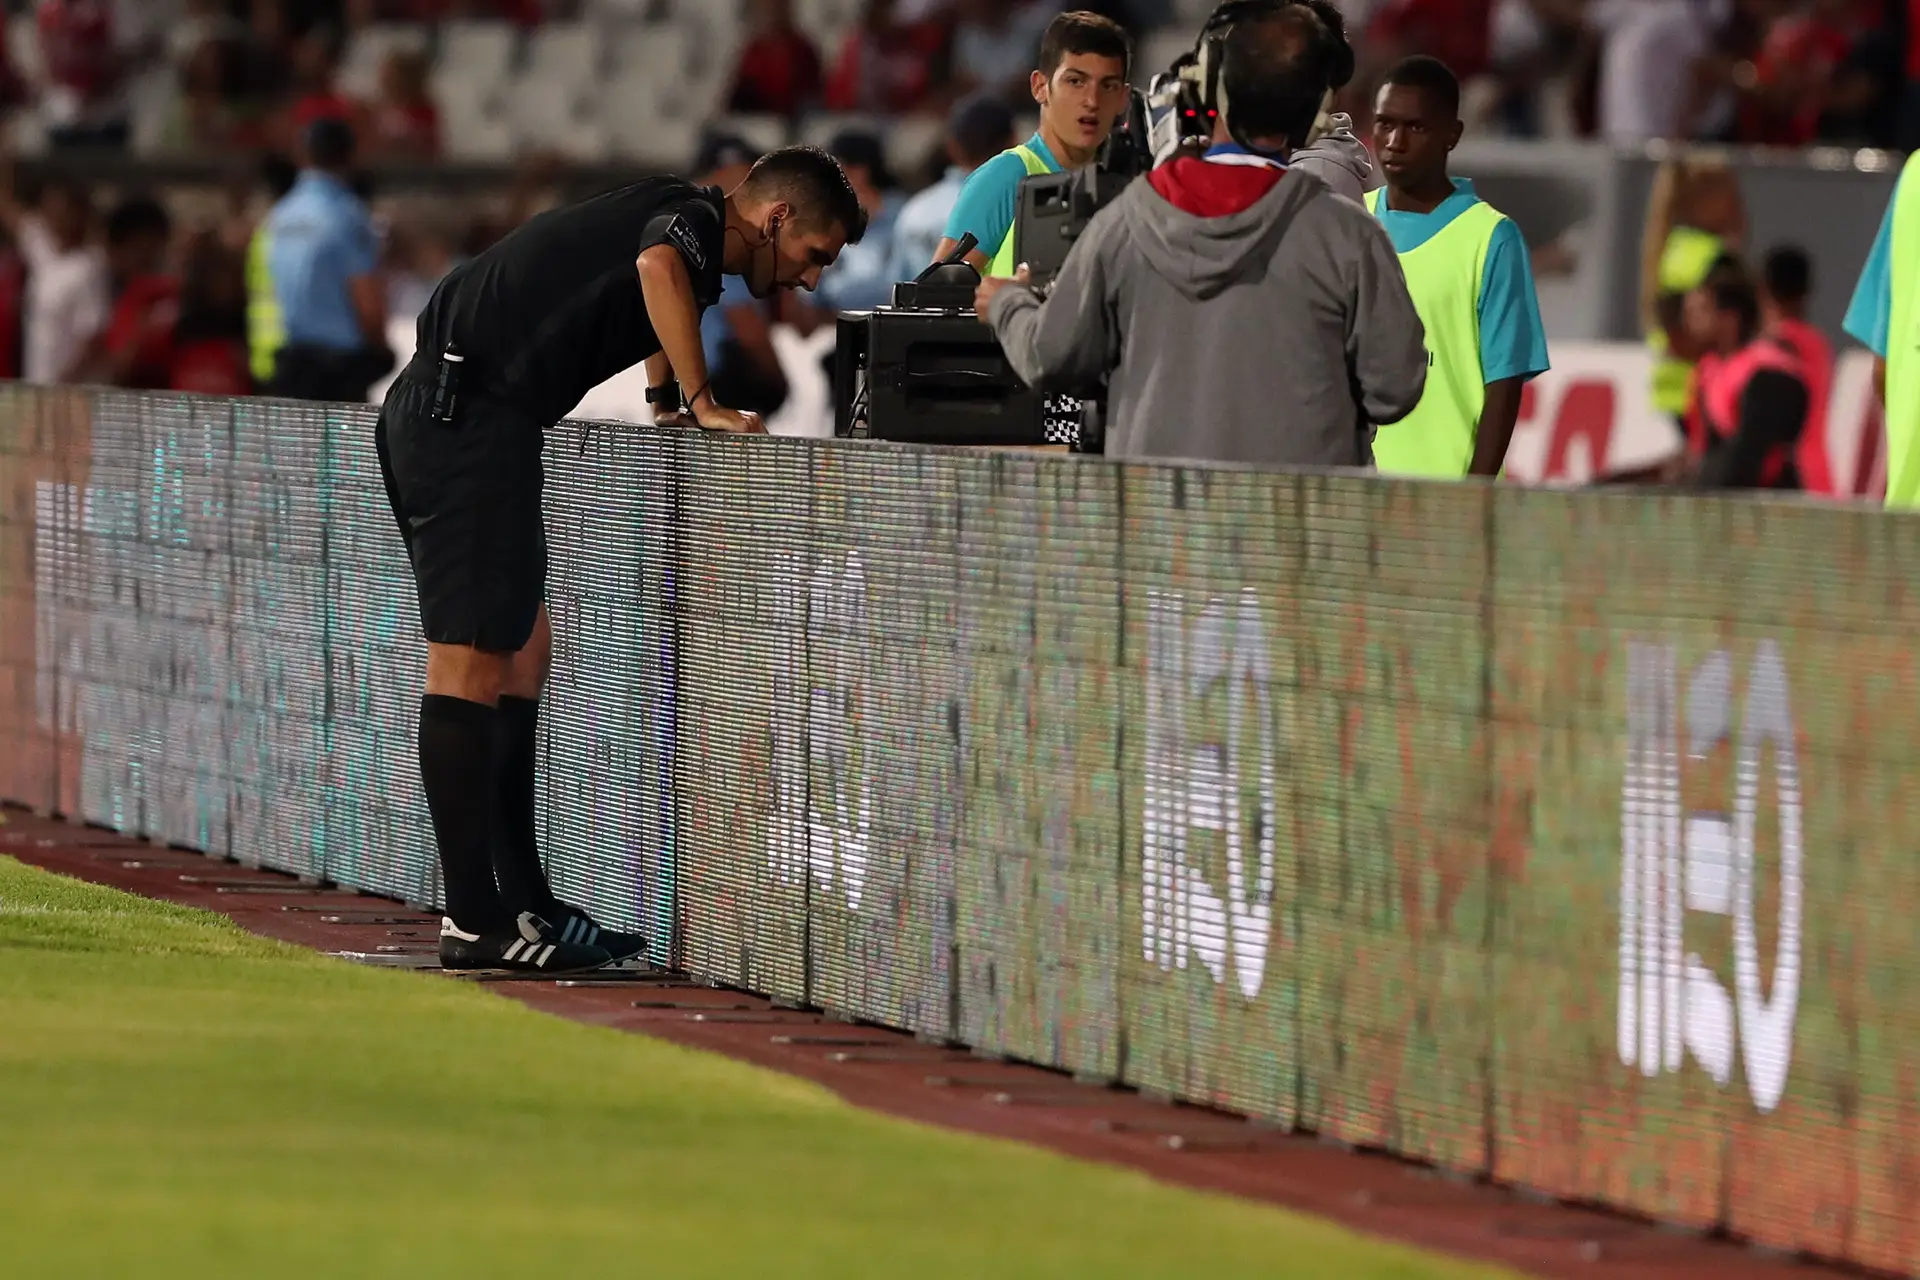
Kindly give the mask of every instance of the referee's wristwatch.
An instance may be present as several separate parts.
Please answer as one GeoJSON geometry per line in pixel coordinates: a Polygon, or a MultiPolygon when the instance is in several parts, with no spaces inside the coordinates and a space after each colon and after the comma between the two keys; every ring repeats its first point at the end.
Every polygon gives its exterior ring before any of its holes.
{"type": "Polygon", "coordinates": [[[658,387],[650,387],[646,390],[645,397],[647,403],[659,410],[663,409],[669,412],[680,412],[683,408],[680,383],[676,380],[670,380],[658,387]]]}

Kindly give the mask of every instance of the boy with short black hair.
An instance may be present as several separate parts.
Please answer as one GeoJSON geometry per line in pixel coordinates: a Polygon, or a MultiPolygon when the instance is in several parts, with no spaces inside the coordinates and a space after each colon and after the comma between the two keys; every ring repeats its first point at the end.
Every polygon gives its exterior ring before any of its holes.
{"type": "Polygon", "coordinates": [[[1796,244],[1774,246],[1763,258],[1760,303],[1763,332],[1794,353],[1809,396],[1804,433],[1796,449],[1800,485],[1805,492],[1842,497],[1827,448],[1826,427],[1828,400],[1833,382],[1834,358],[1832,347],[1826,336],[1804,318],[1811,287],[1811,261],[1805,250],[1796,244]]]}
{"type": "Polygon", "coordinates": [[[1712,489],[1801,488],[1798,462],[1806,435],[1810,398],[1805,374],[1790,346],[1762,330],[1762,300],[1749,274],[1736,258],[1726,256],[1710,270],[1704,282],[1683,299],[1683,317],[1689,341],[1703,353],[1695,367],[1689,446],[1699,486],[1712,489]]]}
{"type": "Polygon", "coordinates": [[[968,232],[979,242],[966,258],[984,276],[1011,277],[1019,264],[1014,260],[1013,235],[1020,181],[1025,177],[1081,169],[1093,163],[1100,148],[1128,109],[1131,39],[1118,23],[1090,12],[1074,11],[1056,16],[1042,37],[1038,67],[1030,77],[1031,92],[1041,111],[1040,127],[1028,141],[1001,153],[972,172],[950,216],[935,259],[946,256],[968,232]]]}
{"type": "Polygon", "coordinates": [[[1421,403],[1411,415],[1376,437],[1375,458],[1381,472],[1437,478],[1498,476],[1516,424],[1525,382],[1549,369],[1547,347],[1525,243],[1512,221],[1479,199],[1470,181],[1449,175],[1449,156],[1462,137],[1459,81],[1448,67],[1432,57],[1416,56],[1395,65],[1378,91],[1373,128],[1374,151],[1387,185],[1368,194],[1366,202],[1392,238],[1425,330],[1430,367],[1421,403]]]}

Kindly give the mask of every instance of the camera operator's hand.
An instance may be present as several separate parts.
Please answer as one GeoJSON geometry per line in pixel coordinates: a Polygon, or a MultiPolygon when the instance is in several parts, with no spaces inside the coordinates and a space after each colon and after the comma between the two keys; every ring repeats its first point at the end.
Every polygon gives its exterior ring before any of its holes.
{"type": "Polygon", "coordinates": [[[711,397],[705,397],[701,408],[697,409],[694,416],[700,428],[721,433],[742,434],[767,434],[759,413],[728,409],[712,401],[711,397]]]}
{"type": "Polygon", "coordinates": [[[976,290],[975,305],[976,314],[981,321],[987,322],[992,301],[1000,291],[1011,285],[1027,286],[1030,282],[1030,273],[1026,264],[1021,264],[1013,278],[993,277],[982,279],[976,290]]]}

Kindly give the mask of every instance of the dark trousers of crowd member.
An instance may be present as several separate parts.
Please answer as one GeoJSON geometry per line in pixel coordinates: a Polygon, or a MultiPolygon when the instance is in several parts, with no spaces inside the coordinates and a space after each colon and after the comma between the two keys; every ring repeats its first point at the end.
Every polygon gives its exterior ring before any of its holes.
{"type": "Polygon", "coordinates": [[[366,403],[372,386],[394,368],[394,353],[387,347],[333,348],[307,344],[289,344],[277,351],[273,376],[265,390],[268,394],[284,398],[321,402],[366,403]]]}

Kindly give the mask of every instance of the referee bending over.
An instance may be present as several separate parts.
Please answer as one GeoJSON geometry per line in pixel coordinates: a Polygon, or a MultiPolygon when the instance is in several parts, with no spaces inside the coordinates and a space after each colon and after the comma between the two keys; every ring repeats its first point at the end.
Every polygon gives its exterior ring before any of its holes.
{"type": "Polygon", "coordinates": [[[759,417],[723,407],[712,396],[699,333],[700,312],[720,297],[722,273],[741,277],[757,298],[797,286],[811,290],[842,249],[864,233],[865,215],[840,164],[815,148],[789,148],[764,156],[730,195],[670,177],[653,178],[535,218],[445,278],[418,320],[417,353],[387,394],[376,432],[382,472],[414,573],[430,658],[419,720],[420,768],[438,845],[446,903],[440,943],[442,966],[563,972],[590,969],[643,953],[645,940],[612,932],[553,895],[536,846],[534,808],[538,700],[550,666],[551,632],[543,595],[547,558],[542,519],[542,434],[604,380],[644,359],[656,418],[727,432],[761,433],[759,417]]]}

